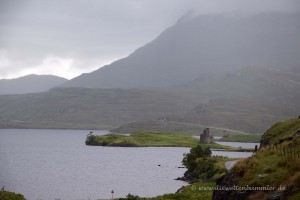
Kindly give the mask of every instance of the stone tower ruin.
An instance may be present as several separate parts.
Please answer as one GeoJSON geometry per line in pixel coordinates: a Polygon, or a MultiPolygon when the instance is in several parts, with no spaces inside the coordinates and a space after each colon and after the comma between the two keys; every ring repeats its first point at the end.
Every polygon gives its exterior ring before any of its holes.
{"type": "Polygon", "coordinates": [[[200,143],[203,143],[207,144],[212,142],[213,140],[213,138],[210,134],[210,129],[208,128],[206,128],[204,129],[202,134],[200,134],[200,143]]]}

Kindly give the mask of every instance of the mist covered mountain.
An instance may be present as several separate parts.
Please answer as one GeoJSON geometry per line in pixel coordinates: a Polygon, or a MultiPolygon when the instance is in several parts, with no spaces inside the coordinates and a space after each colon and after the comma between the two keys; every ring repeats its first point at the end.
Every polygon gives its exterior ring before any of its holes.
{"type": "Polygon", "coordinates": [[[0,95],[3,94],[19,94],[34,93],[46,91],[67,81],[67,79],[56,76],[50,75],[28,75],[19,78],[13,79],[4,79],[0,80],[0,95]]]}
{"type": "Polygon", "coordinates": [[[109,88],[154,88],[180,84],[191,81],[202,74],[213,73],[235,69],[243,68],[248,66],[261,67],[284,68],[289,69],[299,67],[300,59],[299,55],[300,49],[300,14],[268,13],[251,16],[203,15],[191,18],[182,18],[173,26],[169,28],[161,34],[153,41],[138,49],[128,57],[117,61],[109,65],[103,67],[91,73],[85,74],[71,80],[61,86],[66,87],[109,88]]]}

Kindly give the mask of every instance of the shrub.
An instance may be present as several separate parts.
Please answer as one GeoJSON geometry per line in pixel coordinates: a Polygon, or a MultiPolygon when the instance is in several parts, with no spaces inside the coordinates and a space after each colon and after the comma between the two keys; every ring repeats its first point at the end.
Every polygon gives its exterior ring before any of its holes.
{"type": "Polygon", "coordinates": [[[95,142],[96,136],[91,133],[93,132],[91,132],[87,135],[85,143],[87,145],[91,145],[95,144],[96,140],[95,142]]]}
{"type": "Polygon", "coordinates": [[[0,192],[0,199],[3,200],[26,200],[23,195],[14,193],[12,192],[4,191],[4,190],[3,188],[0,192]]]}
{"type": "Polygon", "coordinates": [[[211,151],[208,147],[204,148],[200,145],[198,145],[190,150],[190,153],[185,154],[184,158],[182,161],[183,165],[187,168],[187,170],[184,175],[186,179],[187,179],[192,182],[197,180],[208,181],[212,180],[216,175],[224,172],[227,170],[224,168],[220,168],[216,166],[217,161],[217,157],[211,157],[211,151]]]}

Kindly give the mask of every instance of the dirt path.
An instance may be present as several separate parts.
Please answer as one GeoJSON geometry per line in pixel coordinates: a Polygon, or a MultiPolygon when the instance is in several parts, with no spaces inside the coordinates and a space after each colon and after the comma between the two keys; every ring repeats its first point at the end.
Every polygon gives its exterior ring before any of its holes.
{"type": "Polygon", "coordinates": [[[227,169],[228,170],[229,170],[236,164],[237,160],[233,160],[235,161],[229,161],[225,162],[225,166],[227,169]]]}

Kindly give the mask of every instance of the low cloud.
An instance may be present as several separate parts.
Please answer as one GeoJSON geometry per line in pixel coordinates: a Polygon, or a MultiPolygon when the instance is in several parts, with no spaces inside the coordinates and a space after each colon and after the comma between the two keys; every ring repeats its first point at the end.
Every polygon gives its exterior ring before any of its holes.
{"type": "Polygon", "coordinates": [[[71,78],[85,72],[89,72],[120,58],[127,56],[136,49],[151,41],[160,33],[168,27],[172,25],[182,16],[190,10],[197,14],[221,13],[252,14],[263,12],[299,12],[299,0],[293,0],[179,0],[104,0],[100,1],[96,0],[85,1],[81,0],[72,1],[60,0],[47,0],[43,1],[27,0],[12,0],[8,1],[0,0],[0,78],[11,78],[28,73],[48,73],[71,78]],[[58,66],[53,66],[55,61],[58,66]]]}

